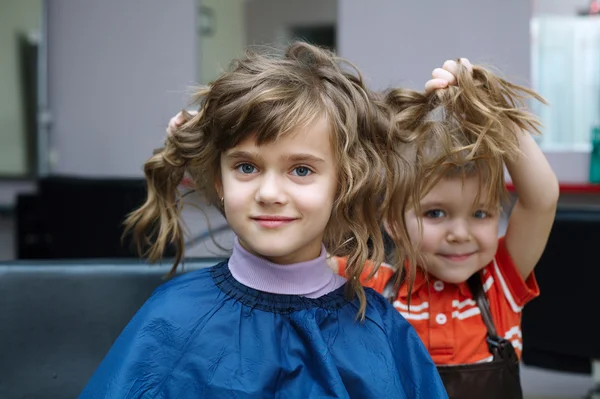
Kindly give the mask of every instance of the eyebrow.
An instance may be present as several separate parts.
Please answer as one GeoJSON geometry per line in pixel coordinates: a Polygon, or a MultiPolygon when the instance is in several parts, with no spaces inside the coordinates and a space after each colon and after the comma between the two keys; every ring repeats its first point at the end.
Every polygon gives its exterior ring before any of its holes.
{"type": "MultiPolygon", "coordinates": [[[[323,163],[326,161],[324,159],[308,154],[301,154],[290,154],[282,156],[282,159],[286,160],[290,162],[306,162],[319,163],[323,163]]],[[[260,160],[263,158],[257,153],[240,150],[228,153],[225,157],[229,160],[237,160],[256,159],[260,160]]]]}
{"type": "Polygon", "coordinates": [[[420,205],[421,208],[438,208],[447,207],[447,204],[443,203],[439,201],[428,201],[426,202],[421,202],[420,205]]]}
{"type": "Polygon", "coordinates": [[[299,162],[299,163],[303,162],[320,163],[324,163],[325,161],[324,159],[308,154],[291,154],[283,157],[285,159],[291,162],[299,162]]]}
{"type": "MultiPolygon", "coordinates": [[[[448,204],[440,201],[429,201],[425,202],[422,202],[420,205],[421,208],[445,208],[449,206],[448,204]]],[[[479,209],[485,209],[490,208],[484,203],[482,202],[473,207],[479,209]]]]}
{"type": "Polygon", "coordinates": [[[253,159],[261,159],[260,155],[259,154],[246,151],[239,150],[237,151],[233,151],[228,153],[227,152],[225,156],[228,160],[232,160],[253,159]]]}

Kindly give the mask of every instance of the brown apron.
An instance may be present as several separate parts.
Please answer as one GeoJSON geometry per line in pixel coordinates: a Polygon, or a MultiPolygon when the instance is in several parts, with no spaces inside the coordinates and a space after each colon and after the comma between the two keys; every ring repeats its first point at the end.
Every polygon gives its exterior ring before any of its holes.
{"type": "MultiPolygon", "coordinates": [[[[487,341],[490,352],[493,356],[493,360],[489,362],[462,365],[444,366],[436,366],[442,379],[450,399],[522,399],[523,397],[520,381],[519,370],[519,361],[511,342],[497,335],[487,299],[484,292],[479,273],[475,273],[468,281],[469,287],[478,306],[487,329],[487,341]]],[[[383,295],[392,303],[396,299],[399,286],[394,287],[395,277],[392,277],[384,289],[383,295]]]]}

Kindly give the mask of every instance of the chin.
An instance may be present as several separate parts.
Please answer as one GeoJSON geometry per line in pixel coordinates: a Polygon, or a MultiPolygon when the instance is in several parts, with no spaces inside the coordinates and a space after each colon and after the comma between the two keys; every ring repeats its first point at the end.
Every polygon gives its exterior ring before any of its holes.
{"type": "Polygon", "coordinates": [[[447,283],[454,284],[458,284],[466,282],[472,274],[461,274],[451,273],[453,274],[448,274],[439,279],[447,283]]]}
{"type": "Polygon", "coordinates": [[[438,279],[447,283],[454,284],[459,284],[467,281],[472,275],[480,270],[479,268],[466,268],[461,270],[451,269],[439,270],[434,272],[430,272],[434,277],[438,279]]]}

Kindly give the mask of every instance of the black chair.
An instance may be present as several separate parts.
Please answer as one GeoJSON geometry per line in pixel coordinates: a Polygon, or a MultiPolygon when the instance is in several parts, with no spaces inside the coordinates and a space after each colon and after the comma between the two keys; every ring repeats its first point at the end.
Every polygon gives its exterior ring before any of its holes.
{"type": "Polygon", "coordinates": [[[542,294],[523,309],[522,328],[524,346],[523,362],[527,365],[554,370],[590,374],[592,359],[600,359],[600,336],[596,327],[600,297],[600,262],[597,257],[600,246],[600,209],[584,209],[578,210],[562,208],[558,210],[546,249],[535,270],[536,275],[542,294]]]}
{"type": "MultiPolygon", "coordinates": [[[[17,259],[72,259],[95,258],[123,258],[138,257],[129,240],[121,241],[124,228],[123,223],[128,213],[142,205],[146,198],[146,187],[144,179],[85,178],[56,176],[39,179],[37,194],[22,195],[17,198],[16,215],[17,259]]],[[[174,247],[169,247],[164,256],[173,256],[174,247]]]]}
{"type": "MultiPolygon", "coordinates": [[[[38,262],[30,261],[0,262],[0,399],[72,399],[77,397],[123,328],[156,288],[162,282],[171,265],[149,265],[138,261],[121,260],[117,261],[70,261],[38,262]]],[[[196,259],[185,262],[185,270],[200,268],[215,265],[221,259],[196,259]]]]}

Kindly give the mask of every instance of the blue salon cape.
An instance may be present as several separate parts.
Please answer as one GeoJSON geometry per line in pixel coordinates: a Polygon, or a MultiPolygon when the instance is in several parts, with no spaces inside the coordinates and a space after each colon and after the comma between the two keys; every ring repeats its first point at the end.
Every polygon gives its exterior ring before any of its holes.
{"type": "Polygon", "coordinates": [[[345,299],[344,286],[318,299],[265,293],[244,286],[232,277],[226,261],[211,268],[186,273],[160,286],[128,324],[96,371],[81,395],[80,399],[181,398],[250,399],[274,398],[287,399],[327,398],[385,399],[399,398],[447,398],[441,379],[428,353],[411,325],[381,296],[371,289],[366,289],[367,302],[366,319],[363,323],[355,321],[359,301],[345,299]]]}

